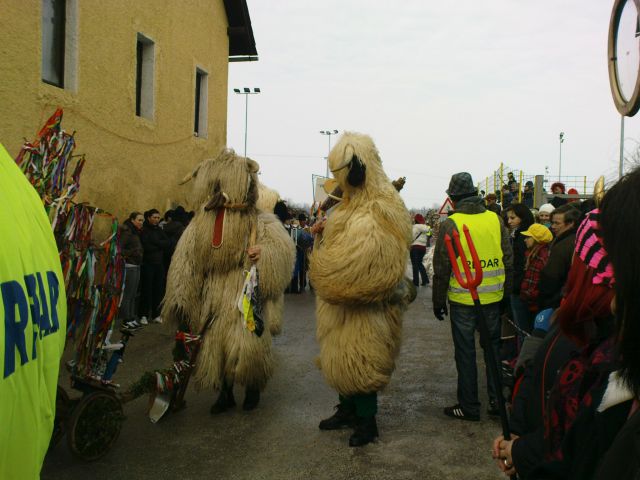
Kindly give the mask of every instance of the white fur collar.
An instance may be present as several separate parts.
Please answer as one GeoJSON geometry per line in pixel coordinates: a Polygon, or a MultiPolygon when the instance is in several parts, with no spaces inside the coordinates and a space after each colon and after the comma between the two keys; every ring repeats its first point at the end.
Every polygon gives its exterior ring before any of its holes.
{"type": "Polygon", "coordinates": [[[597,410],[600,413],[612,407],[634,398],[632,391],[626,386],[623,380],[620,376],[619,371],[615,371],[610,374],[606,390],[602,400],[597,410]]]}

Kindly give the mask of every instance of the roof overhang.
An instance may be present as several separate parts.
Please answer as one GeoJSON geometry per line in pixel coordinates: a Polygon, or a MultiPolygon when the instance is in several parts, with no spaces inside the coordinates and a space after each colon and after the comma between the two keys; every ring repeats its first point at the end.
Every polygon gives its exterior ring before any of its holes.
{"type": "Polygon", "coordinates": [[[248,61],[258,61],[258,56],[248,8],[246,0],[224,0],[224,4],[228,21],[228,27],[227,31],[229,39],[229,62],[248,61]]]}

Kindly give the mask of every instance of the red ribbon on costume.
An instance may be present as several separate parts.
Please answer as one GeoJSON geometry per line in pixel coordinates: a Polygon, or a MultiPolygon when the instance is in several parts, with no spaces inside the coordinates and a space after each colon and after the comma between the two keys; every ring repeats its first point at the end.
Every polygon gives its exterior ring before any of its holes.
{"type": "Polygon", "coordinates": [[[216,212],[216,218],[214,224],[212,240],[212,244],[213,248],[220,248],[222,244],[223,240],[224,219],[225,215],[225,207],[219,207],[216,212]]]}

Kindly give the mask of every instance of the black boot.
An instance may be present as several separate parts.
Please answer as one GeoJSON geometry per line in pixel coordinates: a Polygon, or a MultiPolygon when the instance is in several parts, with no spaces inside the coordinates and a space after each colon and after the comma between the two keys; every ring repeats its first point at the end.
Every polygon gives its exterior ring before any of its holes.
{"type": "Polygon", "coordinates": [[[243,410],[248,411],[255,409],[258,405],[260,398],[260,390],[247,387],[245,394],[245,399],[243,405],[243,410]]]}
{"type": "Polygon", "coordinates": [[[345,404],[339,404],[335,407],[337,412],[332,416],[321,421],[319,425],[319,429],[324,430],[334,430],[347,427],[353,427],[356,420],[355,409],[344,405],[345,404]]]}
{"type": "Polygon", "coordinates": [[[355,429],[349,440],[349,446],[352,447],[363,446],[373,441],[378,435],[379,437],[375,416],[371,416],[369,417],[356,417],[355,429]]]}
{"type": "Polygon", "coordinates": [[[233,386],[228,386],[224,383],[221,390],[217,400],[212,406],[210,410],[210,414],[219,414],[236,405],[235,400],[233,394],[233,386]]]}

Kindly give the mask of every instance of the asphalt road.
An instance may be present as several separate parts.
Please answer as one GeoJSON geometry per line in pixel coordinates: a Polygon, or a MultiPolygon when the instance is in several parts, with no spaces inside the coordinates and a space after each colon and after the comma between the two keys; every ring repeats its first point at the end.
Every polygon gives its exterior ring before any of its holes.
{"type": "MultiPolygon", "coordinates": [[[[64,438],[47,456],[42,474],[44,480],[197,479],[395,479],[503,479],[490,456],[491,441],[500,431],[499,423],[483,414],[479,423],[454,420],[443,415],[442,407],[455,403],[456,377],[449,321],[438,322],[431,313],[431,288],[421,286],[418,297],[405,315],[403,345],[391,383],[379,397],[378,424],[381,438],[375,443],[361,448],[348,448],[349,430],[322,432],[317,427],[319,420],[332,414],[338,396],[324,382],[313,361],[319,350],[315,338],[314,299],[312,292],[287,296],[283,334],[275,340],[276,372],[263,394],[260,406],[254,412],[244,412],[241,408],[213,417],[208,411],[216,396],[214,391],[187,391],[187,408],[152,425],[147,416],[148,399],[144,397],[126,404],[124,410],[126,417],[121,434],[111,452],[95,463],[82,463],[70,454],[64,438]]],[[[124,385],[131,383],[145,371],[170,365],[172,334],[165,326],[151,325],[130,341],[124,362],[114,379],[124,385]]],[[[482,358],[478,354],[481,401],[487,403],[482,358]]],[[[242,402],[243,392],[236,386],[236,401],[242,402]]]]}

